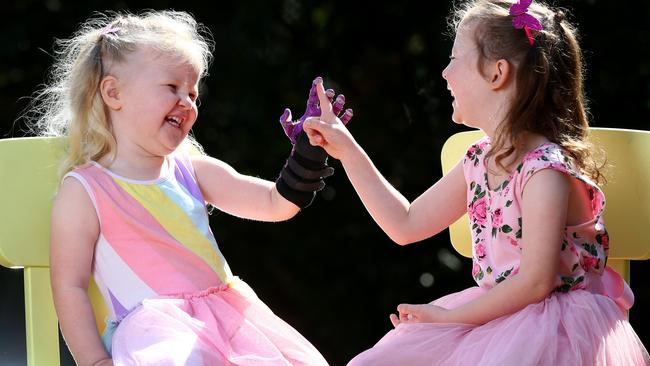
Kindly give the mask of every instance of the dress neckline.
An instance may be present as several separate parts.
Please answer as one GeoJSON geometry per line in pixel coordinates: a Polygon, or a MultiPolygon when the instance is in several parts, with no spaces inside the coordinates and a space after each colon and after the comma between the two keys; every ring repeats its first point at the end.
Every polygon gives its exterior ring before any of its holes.
{"type": "Polygon", "coordinates": [[[165,156],[162,172],[159,177],[152,179],[137,179],[126,177],[114,172],[102,165],[95,161],[91,161],[91,165],[92,164],[109,175],[115,178],[125,182],[133,184],[148,185],[153,185],[158,184],[169,179],[173,172],[173,163],[174,159],[170,158],[170,156],[165,156]]]}
{"type": "MultiPolygon", "coordinates": [[[[528,158],[532,153],[537,151],[547,145],[557,145],[551,141],[547,141],[540,144],[526,152],[523,156],[521,160],[512,171],[508,175],[504,180],[500,181],[496,188],[492,188],[489,182],[488,175],[488,169],[487,162],[485,158],[482,159],[482,163],[485,170],[484,178],[486,190],[490,193],[498,193],[502,191],[514,178],[515,174],[519,172],[528,158]]],[[[488,136],[486,140],[488,147],[491,148],[491,142],[488,136]]],[[[485,151],[487,154],[487,149],[485,151]]]]}

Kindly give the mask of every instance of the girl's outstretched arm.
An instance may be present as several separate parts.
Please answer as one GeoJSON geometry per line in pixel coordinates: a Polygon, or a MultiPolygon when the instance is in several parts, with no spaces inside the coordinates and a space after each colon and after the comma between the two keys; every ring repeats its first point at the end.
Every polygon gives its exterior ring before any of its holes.
{"type": "Polygon", "coordinates": [[[206,201],[223,211],[235,216],[262,221],[283,221],[295,216],[299,211],[299,207],[282,197],[277,190],[274,182],[264,180],[259,178],[243,175],[224,162],[207,156],[193,156],[192,162],[199,185],[206,201]]]}
{"type": "Polygon", "coordinates": [[[502,316],[514,313],[531,304],[540,302],[553,291],[558,270],[561,243],[566,222],[570,190],[569,178],[563,173],[550,169],[545,169],[534,174],[525,186],[522,205],[523,248],[519,273],[508,278],[477,299],[450,311],[430,304],[415,305],[403,304],[398,306],[399,318],[391,314],[391,320],[395,326],[401,322],[430,322],[483,324],[502,316]]]}
{"type": "Polygon", "coordinates": [[[90,198],[79,181],[69,177],[64,180],[57,195],[52,212],[50,258],[52,287],[55,306],[63,335],[78,365],[113,365],[99,337],[94,314],[87,293],[95,244],[99,235],[99,224],[96,212],[90,198]]]}
{"type": "Polygon", "coordinates": [[[322,111],[320,118],[308,118],[303,126],[312,144],[323,147],[329,155],[340,160],[351,182],[369,213],[386,234],[398,244],[403,245],[422,240],[436,234],[447,227],[466,212],[466,185],[461,163],[411,203],[382,176],[366,153],[355,140],[345,126],[331,111],[331,105],[325,94],[324,87],[319,83],[317,89],[322,111]]]}

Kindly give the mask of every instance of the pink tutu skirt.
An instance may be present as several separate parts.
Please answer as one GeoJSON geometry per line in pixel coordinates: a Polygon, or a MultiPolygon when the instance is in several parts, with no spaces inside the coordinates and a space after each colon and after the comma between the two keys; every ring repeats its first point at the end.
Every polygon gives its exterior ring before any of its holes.
{"type": "MultiPolygon", "coordinates": [[[[625,312],[609,297],[582,290],[565,293],[554,293],[541,302],[530,305],[516,313],[496,319],[480,326],[461,324],[420,323],[401,324],[389,332],[373,347],[355,357],[347,366],[370,365],[374,366],[391,365],[425,366],[438,365],[452,366],[461,365],[489,365],[508,366],[547,365],[551,366],[608,365],[625,366],[630,365],[645,365],[649,363],[648,353],[627,320],[625,312]]],[[[441,298],[431,303],[449,309],[455,308],[479,297],[488,291],[477,286],[441,298]]]]}
{"type": "Polygon", "coordinates": [[[270,309],[262,303],[248,286],[240,280],[233,285],[210,289],[198,293],[146,300],[120,322],[112,338],[112,357],[115,365],[188,365],[194,366],[249,365],[271,366],[280,365],[328,365],[321,354],[301,335],[289,325],[272,313],[270,309]]]}

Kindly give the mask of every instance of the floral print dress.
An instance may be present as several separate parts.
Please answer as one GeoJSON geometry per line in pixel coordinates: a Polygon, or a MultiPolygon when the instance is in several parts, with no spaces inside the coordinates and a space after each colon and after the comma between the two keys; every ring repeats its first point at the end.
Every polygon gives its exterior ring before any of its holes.
{"type": "Polygon", "coordinates": [[[609,238],[603,220],[605,198],[601,190],[587,177],[578,173],[574,167],[571,160],[558,145],[551,143],[544,144],[526,154],[522,161],[506,179],[497,187],[490,189],[488,182],[486,164],[484,157],[490,141],[486,138],[469,148],[463,161],[464,171],[468,187],[467,195],[468,207],[473,243],[473,264],[472,275],[479,286],[489,288],[518,273],[521,253],[522,225],[522,198],[525,185],[535,173],[545,169],[553,169],[574,177],[584,183],[590,199],[592,219],[579,225],[567,226],[563,234],[560,256],[560,267],[556,281],[556,291],[564,292],[580,289],[585,289],[592,274],[599,277],[605,269],[609,246],[609,238]]]}
{"type": "Polygon", "coordinates": [[[558,144],[546,143],[528,152],[520,163],[498,187],[489,187],[485,157],[490,148],[490,139],[485,137],[469,147],[462,162],[467,188],[467,208],[473,243],[473,258],[472,275],[478,286],[436,299],[432,304],[449,309],[458,307],[474,300],[518,273],[522,252],[522,241],[525,231],[522,227],[522,199],[526,184],[536,173],[544,169],[554,169],[581,181],[589,195],[591,219],[579,225],[565,227],[562,234],[558,271],[554,291],[541,302],[532,304],[517,312],[503,316],[481,325],[433,323],[403,323],[387,333],[376,345],[351,360],[348,366],[371,365],[375,366],[388,365],[518,365],[644,365],[650,363],[648,353],[627,320],[626,311],[633,303],[632,292],[618,274],[606,266],[609,246],[609,238],[603,220],[605,198],[601,190],[574,167],[572,160],[558,144]]]}

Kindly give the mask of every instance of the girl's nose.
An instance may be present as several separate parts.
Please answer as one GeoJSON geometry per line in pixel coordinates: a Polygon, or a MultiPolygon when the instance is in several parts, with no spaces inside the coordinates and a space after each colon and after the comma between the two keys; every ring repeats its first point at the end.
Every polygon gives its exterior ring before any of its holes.
{"type": "Polygon", "coordinates": [[[183,107],[187,109],[191,108],[193,101],[189,94],[185,94],[187,95],[182,95],[180,96],[178,104],[183,107]]]}
{"type": "Polygon", "coordinates": [[[446,78],[448,66],[446,67],[442,70],[442,78],[446,80],[448,79],[446,78]]]}

